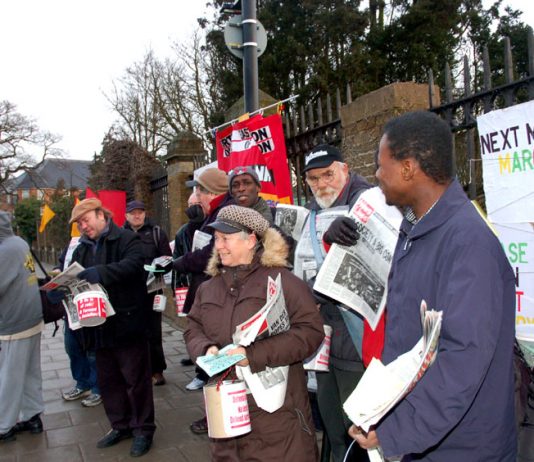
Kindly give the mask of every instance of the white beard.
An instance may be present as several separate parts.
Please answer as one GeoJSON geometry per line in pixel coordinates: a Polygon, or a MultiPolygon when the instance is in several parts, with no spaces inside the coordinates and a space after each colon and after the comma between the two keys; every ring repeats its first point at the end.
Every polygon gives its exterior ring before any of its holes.
{"type": "Polygon", "coordinates": [[[339,193],[332,188],[328,188],[328,191],[320,197],[316,196],[315,199],[318,204],[321,208],[321,209],[325,209],[330,208],[337,198],[339,193]]]}

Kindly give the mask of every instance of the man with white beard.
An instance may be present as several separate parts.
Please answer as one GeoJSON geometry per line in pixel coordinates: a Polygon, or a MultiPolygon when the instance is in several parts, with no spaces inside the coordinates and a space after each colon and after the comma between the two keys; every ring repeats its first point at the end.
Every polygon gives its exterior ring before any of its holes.
{"type": "MultiPolygon", "coordinates": [[[[327,248],[334,243],[347,246],[355,245],[359,237],[355,222],[345,215],[357,200],[360,194],[371,186],[363,177],[350,172],[339,150],[333,146],[322,144],[311,150],[305,157],[305,168],[306,181],[313,195],[313,199],[305,207],[311,210],[296,248],[295,255],[294,273],[312,286],[318,271],[326,255],[327,248]]],[[[329,372],[317,372],[317,397],[319,408],[326,432],[332,446],[333,462],[341,462],[351,441],[347,433],[350,423],[341,405],[356,386],[364,371],[362,361],[344,321],[343,316],[335,301],[314,292],[324,323],[332,327],[332,334],[329,365],[329,372]]],[[[365,453],[353,448],[351,461],[367,461],[365,453]]]]}

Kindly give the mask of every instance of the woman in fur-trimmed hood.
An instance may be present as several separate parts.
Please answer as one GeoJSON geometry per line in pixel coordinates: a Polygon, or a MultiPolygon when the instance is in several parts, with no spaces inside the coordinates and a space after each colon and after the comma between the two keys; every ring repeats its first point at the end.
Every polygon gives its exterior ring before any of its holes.
{"type": "MultiPolygon", "coordinates": [[[[208,353],[216,354],[222,347],[232,343],[232,336],[237,326],[250,318],[266,303],[268,277],[275,279],[280,273],[284,298],[289,319],[289,329],[276,335],[257,339],[247,347],[238,347],[227,354],[243,353],[246,357],[236,365],[244,367],[249,366],[252,373],[264,371],[266,367],[289,366],[287,389],[283,406],[271,413],[259,408],[252,395],[247,394],[252,429],[250,433],[235,438],[211,439],[212,461],[276,460],[280,461],[305,462],[317,460],[318,454],[302,361],[316,351],[324,337],[322,321],[308,286],[287,269],[288,248],[284,239],[259,213],[249,208],[231,205],[222,209],[212,226],[215,230],[214,252],[206,270],[213,277],[200,286],[188,318],[188,326],[185,333],[186,345],[192,359],[208,353]]],[[[235,369],[228,378],[236,378],[235,369]]]]}

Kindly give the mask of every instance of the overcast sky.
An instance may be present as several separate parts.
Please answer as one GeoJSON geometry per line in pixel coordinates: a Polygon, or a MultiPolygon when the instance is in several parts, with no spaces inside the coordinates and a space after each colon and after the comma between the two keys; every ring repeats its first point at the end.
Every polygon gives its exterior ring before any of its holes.
{"type": "Polygon", "coordinates": [[[94,0],[90,1],[68,0],[4,0],[1,7],[0,40],[1,47],[0,100],[7,100],[17,105],[20,113],[36,118],[40,127],[63,136],[60,145],[71,158],[90,159],[95,151],[100,152],[102,138],[115,118],[103,94],[112,88],[112,81],[118,79],[127,67],[141,59],[149,49],[153,49],[159,58],[170,54],[173,41],[188,39],[197,26],[196,18],[203,15],[205,0],[94,0]]]}
{"type": "MultiPolygon", "coordinates": [[[[65,150],[68,157],[90,160],[95,151],[100,152],[102,138],[115,118],[103,94],[110,91],[113,80],[117,80],[128,66],[142,59],[148,49],[153,49],[157,57],[169,55],[174,41],[187,39],[197,27],[196,18],[203,15],[205,0],[93,0],[89,2],[74,0],[3,0],[1,8],[0,42],[1,46],[0,100],[7,100],[17,105],[20,113],[36,118],[40,127],[63,137],[62,141],[58,146],[65,150]]],[[[515,7],[524,11],[523,23],[534,24],[534,0],[504,0],[515,7]]]]}

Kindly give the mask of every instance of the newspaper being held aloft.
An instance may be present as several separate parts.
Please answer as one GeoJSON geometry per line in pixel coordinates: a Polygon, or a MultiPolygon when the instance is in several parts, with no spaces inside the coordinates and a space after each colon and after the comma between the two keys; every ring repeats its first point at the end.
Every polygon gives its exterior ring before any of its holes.
{"type": "Polygon", "coordinates": [[[209,244],[213,236],[209,234],[199,230],[196,230],[194,233],[191,251],[195,251],[203,248],[209,244]]]}
{"type": "Polygon", "coordinates": [[[278,203],[276,207],[275,221],[275,225],[279,226],[287,235],[298,241],[300,238],[306,219],[310,212],[304,207],[287,204],[278,203]]]}
{"type": "MultiPolygon", "coordinates": [[[[417,382],[423,375],[436,358],[442,321],[442,311],[427,310],[426,302],[422,300],[421,305],[422,327],[423,335],[413,348],[387,365],[383,365],[381,361],[373,358],[356,388],[345,402],[343,408],[353,423],[367,432],[405,396],[415,387],[417,382]]],[[[376,451],[372,453],[375,458],[380,451],[376,451]]]]}
{"type": "Polygon", "coordinates": [[[376,187],[363,192],[349,213],[356,222],[360,237],[356,245],[349,247],[333,244],[330,249],[318,274],[314,285],[314,289],[340,302],[345,306],[359,312],[374,330],[384,310],[387,291],[387,281],[398,236],[402,216],[396,207],[388,206],[381,190],[376,187]]]}
{"type": "MultiPolygon", "coordinates": [[[[290,322],[283,293],[280,273],[275,280],[269,277],[267,289],[266,304],[253,316],[243,323],[237,326],[233,338],[234,343],[245,347],[257,340],[273,336],[288,331],[290,327],[290,322]]],[[[288,377],[289,366],[269,367],[257,373],[252,373],[249,366],[244,367],[236,366],[236,371],[239,378],[245,381],[258,406],[268,412],[272,413],[281,407],[285,399],[288,377]]]]}
{"type": "Polygon", "coordinates": [[[246,359],[245,355],[237,354],[228,355],[227,351],[237,348],[237,345],[233,344],[229,344],[223,348],[215,355],[206,355],[198,357],[196,361],[197,365],[200,367],[211,377],[227,369],[243,359],[246,359]]]}

